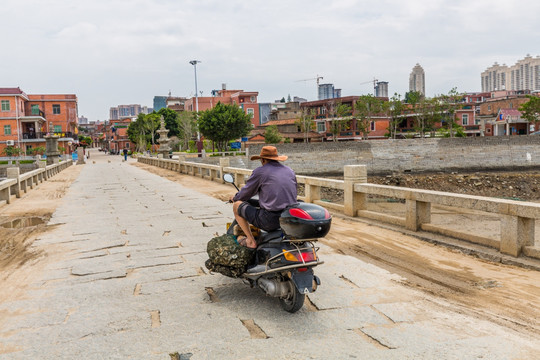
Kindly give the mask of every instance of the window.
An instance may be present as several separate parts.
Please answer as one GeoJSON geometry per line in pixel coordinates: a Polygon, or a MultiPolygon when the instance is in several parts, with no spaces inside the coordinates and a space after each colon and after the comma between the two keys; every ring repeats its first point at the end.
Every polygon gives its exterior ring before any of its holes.
{"type": "Polygon", "coordinates": [[[251,102],[254,103],[256,102],[256,97],[255,96],[251,96],[250,99],[251,102]]]}
{"type": "Polygon", "coordinates": [[[480,119],[476,118],[475,119],[475,125],[480,125],[480,119]]]}
{"type": "Polygon", "coordinates": [[[8,100],[2,100],[1,103],[1,111],[10,111],[10,101],[8,100]]]}
{"type": "Polygon", "coordinates": [[[54,105],[53,106],[53,114],[58,114],[62,113],[60,111],[60,105],[56,104],[54,105]]]}
{"type": "Polygon", "coordinates": [[[376,127],[375,129],[375,123],[376,122],[372,121],[370,123],[370,131],[375,131],[376,127]]]}
{"type": "Polygon", "coordinates": [[[31,114],[34,115],[39,115],[39,105],[34,104],[36,105],[31,105],[31,114]]]}
{"type": "Polygon", "coordinates": [[[4,135],[9,135],[13,134],[11,132],[11,125],[4,125],[4,135]]]}
{"type": "Polygon", "coordinates": [[[254,109],[250,108],[247,109],[247,114],[250,115],[251,119],[252,118],[254,117],[254,109]]]}
{"type": "Polygon", "coordinates": [[[323,122],[317,122],[317,131],[320,132],[325,132],[326,130],[326,124],[323,122]]]}
{"type": "Polygon", "coordinates": [[[62,126],[60,125],[54,125],[54,133],[61,133],[62,131],[62,126]]]}
{"type": "Polygon", "coordinates": [[[469,115],[467,114],[463,114],[462,117],[462,125],[465,126],[469,125],[468,123],[469,115]]]}

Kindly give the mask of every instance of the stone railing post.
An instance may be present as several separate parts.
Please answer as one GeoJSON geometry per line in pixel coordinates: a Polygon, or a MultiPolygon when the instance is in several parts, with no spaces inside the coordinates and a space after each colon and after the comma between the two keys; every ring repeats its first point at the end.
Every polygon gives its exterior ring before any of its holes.
{"type": "Polygon", "coordinates": [[[316,185],[309,184],[309,180],[307,180],[304,185],[305,187],[304,193],[305,197],[305,202],[312,203],[316,200],[320,200],[321,198],[321,187],[316,185]]]}
{"type": "Polygon", "coordinates": [[[78,147],[77,150],[77,155],[78,157],[76,165],[86,164],[84,157],[84,148],[82,147],[78,147]]]}
{"type": "Polygon", "coordinates": [[[179,155],[178,158],[179,167],[178,169],[179,173],[183,173],[184,171],[185,166],[184,164],[186,161],[186,156],[184,155],[179,155]]]}
{"type": "MultiPolygon", "coordinates": [[[[7,178],[10,179],[15,179],[17,180],[17,184],[15,186],[15,192],[16,198],[20,198],[21,196],[21,189],[19,175],[20,177],[20,169],[17,167],[11,167],[6,169],[7,171],[7,178]]],[[[6,199],[8,204],[9,204],[9,199],[10,198],[6,199]]]]}
{"type": "Polygon", "coordinates": [[[535,230],[535,219],[511,215],[502,215],[501,220],[501,229],[500,252],[517,257],[520,255],[521,251],[524,246],[534,246],[535,230]]]}
{"type": "Polygon", "coordinates": [[[419,201],[412,199],[406,199],[406,208],[405,225],[408,230],[417,231],[419,230],[422,224],[429,223],[431,222],[431,203],[419,201]]]}
{"type": "Polygon", "coordinates": [[[226,157],[222,157],[221,159],[220,157],[220,164],[219,162],[220,168],[219,172],[220,174],[220,183],[224,183],[223,177],[224,175],[224,168],[226,167],[230,167],[230,158],[226,157]]]}
{"type": "Polygon", "coordinates": [[[367,194],[354,192],[354,183],[367,183],[367,169],[366,165],[346,165],[344,168],[344,215],[356,217],[358,210],[365,210],[367,207],[367,194]]]}
{"type": "Polygon", "coordinates": [[[42,161],[38,161],[37,164],[38,164],[38,168],[43,171],[40,173],[41,181],[42,182],[47,180],[46,162],[42,161]]]}

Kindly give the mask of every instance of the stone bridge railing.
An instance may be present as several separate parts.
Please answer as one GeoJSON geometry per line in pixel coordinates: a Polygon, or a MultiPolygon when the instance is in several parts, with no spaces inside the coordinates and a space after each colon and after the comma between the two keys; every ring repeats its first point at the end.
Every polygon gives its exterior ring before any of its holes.
{"type": "Polygon", "coordinates": [[[39,162],[39,168],[23,174],[20,174],[20,169],[16,167],[7,168],[7,179],[0,181],[0,204],[5,203],[10,204],[13,196],[20,198],[23,191],[25,193],[32,189],[40,183],[50,178],[73,164],[73,160],[67,160],[56,164],[48,165],[44,162],[39,162]]]}
{"type": "MultiPolygon", "coordinates": [[[[344,180],[337,180],[304,176],[297,176],[298,183],[305,186],[304,196],[298,197],[304,201],[317,204],[352,217],[361,217],[389,223],[403,227],[411,231],[421,230],[445,235],[497,249],[502,253],[517,257],[521,254],[540,259],[540,247],[535,247],[535,221],[540,218],[540,204],[534,203],[426,190],[380,185],[367,183],[367,167],[363,165],[349,165],[344,167],[344,180]],[[464,231],[454,230],[431,223],[431,205],[442,206],[449,210],[460,211],[464,209],[492,214],[500,220],[500,235],[495,237],[478,236],[464,231]],[[406,203],[404,216],[391,215],[381,211],[368,210],[368,196],[391,198],[406,203]],[[321,191],[324,188],[343,190],[343,205],[321,200],[321,191]]],[[[206,179],[223,183],[222,177],[223,173],[233,173],[238,186],[244,185],[246,179],[253,170],[229,167],[229,158],[220,158],[220,165],[212,165],[189,162],[182,158],[175,160],[146,157],[138,157],[139,162],[206,179]]]]}

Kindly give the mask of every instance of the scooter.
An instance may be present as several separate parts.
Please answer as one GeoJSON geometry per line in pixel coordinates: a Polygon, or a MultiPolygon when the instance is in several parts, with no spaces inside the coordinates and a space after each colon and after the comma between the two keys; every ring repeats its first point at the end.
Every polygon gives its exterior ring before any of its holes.
{"type": "MultiPolygon", "coordinates": [[[[270,296],[279,298],[281,306],[287,312],[294,313],[302,308],[306,294],[314,292],[321,283],[319,278],[314,274],[313,268],[324,263],[317,255],[318,247],[314,246],[318,239],[325,236],[329,232],[332,218],[328,211],[321,206],[308,203],[300,202],[283,210],[280,216],[280,224],[281,228],[270,232],[254,228],[253,232],[256,237],[257,245],[254,262],[241,277],[248,280],[251,287],[257,286],[270,296]]],[[[228,227],[227,234],[236,235],[239,229],[235,219],[228,227]]],[[[234,181],[233,174],[225,174],[223,178],[225,182],[233,184],[239,190],[234,181]]],[[[249,200],[251,205],[258,207],[259,203],[257,197],[249,200]]]]}

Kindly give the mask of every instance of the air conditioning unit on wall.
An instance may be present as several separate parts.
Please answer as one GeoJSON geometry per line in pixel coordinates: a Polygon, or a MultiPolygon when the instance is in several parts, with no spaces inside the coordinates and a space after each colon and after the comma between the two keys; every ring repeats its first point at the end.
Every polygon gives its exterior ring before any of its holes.
{"type": "Polygon", "coordinates": [[[6,143],[7,146],[14,146],[15,144],[14,140],[7,140],[6,143]]]}

